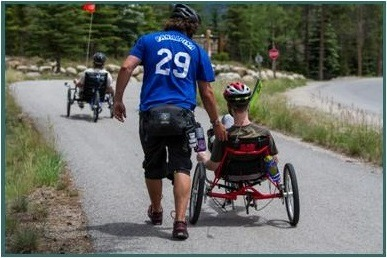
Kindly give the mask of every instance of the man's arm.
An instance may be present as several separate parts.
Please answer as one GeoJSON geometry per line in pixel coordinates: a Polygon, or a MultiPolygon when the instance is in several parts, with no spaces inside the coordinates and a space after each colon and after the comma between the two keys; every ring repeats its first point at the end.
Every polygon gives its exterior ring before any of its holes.
{"type": "Polygon", "coordinates": [[[130,55],[129,55],[124,62],[121,67],[118,74],[116,85],[116,97],[115,99],[120,102],[122,102],[122,98],[126,87],[128,83],[134,69],[140,64],[141,60],[134,56],[130,55]]]}
{"type": "Polygon", "coordinates": [[[116,90],[114,98],[114,114],[115,118],[121,122],[124,122],[124,118],[126,118],[126,110],[125,106],[122,101],[124,92],[127,85],[134,69],[140,64],[141,60],[135,56],[129,55],[126,59],[122,65],[118,74],[116,85],[116,90]]]}
{"type": "Polygon", "coordinates": [[[216,101],[214,95],[210,82],[198,81],[198,83],[199,93],[205,109],[209,116],[210,120],[213,125],[214,130],[216,138],[220,140],[221,141],[223,141],[227,140],[227,133],[225,128],[224,127],[220,122],[218,118],[218,114],[216,105],[216,101]]]}

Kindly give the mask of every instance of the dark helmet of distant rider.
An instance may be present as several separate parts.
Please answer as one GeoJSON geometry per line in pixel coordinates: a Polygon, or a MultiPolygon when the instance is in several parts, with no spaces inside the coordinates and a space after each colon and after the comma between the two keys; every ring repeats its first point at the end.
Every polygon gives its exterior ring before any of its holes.
{"type": "Polygon", "coordinates": [[[106,59],[106,55],[104,53],[100,52],[96,52],[93,56],[93,62],[94,68],[101,68],[101,70],[104,66],[106,59]]]}
{"type": "Polygon", "coordinates": [[[175,4],[173,8],[172,12],[169,18],[165,24],[164,29],[165,31],[174,30],[179,31],[186,34],[190,39],[194,35],[199,27],[201,22],[201,18],[195,10],[188,6],[184,4],[175,4]]]}

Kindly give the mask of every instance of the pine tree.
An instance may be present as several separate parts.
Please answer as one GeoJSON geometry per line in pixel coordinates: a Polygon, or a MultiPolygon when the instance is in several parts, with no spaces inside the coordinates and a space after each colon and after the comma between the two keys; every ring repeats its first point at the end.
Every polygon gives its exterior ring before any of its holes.
{"type": "Polygon", "coordinates": [[[31,6],[33,7],[31,14],[33,18],[31,23],[30,30],[31,36],[29,42],[28,52],[32,55],[36,55],[41,57],[54,59],[57,63],[57,67],[56,71],[59,72],[61,65],[61,61],[63,57],[78,57],[82,55],[84,51],[82,47],[84,41],[85,22],[85,18],[82,14],[81,8],[77,5],[46,4],[44,5],[31,6]]]}
{"type": "Polygon", "coordinates": [[[313,9],[313,16],[315,19],[311,21],[311,36],[309,39],[309,71],[309,77],[319,80],[324,80],[336,77],[339,73],[339,60],[338,49],[339,51],[336,35],[330,21],[331,17],[327,6],[320,6],[317,8],[313,9]]]}
{"type": "Polygon", "coordinates": [[[29,9],[27,5],[23,4],[14,4],[10,5],[6,4],[5,7],[5,27],[6,37],[5,41],[6,45],[5,47],[8,55],[18,55],[23,56],[27,53],[24,52],[28,45],[29,39],[29,31],[30,17],[28,14],[29,9]]]}

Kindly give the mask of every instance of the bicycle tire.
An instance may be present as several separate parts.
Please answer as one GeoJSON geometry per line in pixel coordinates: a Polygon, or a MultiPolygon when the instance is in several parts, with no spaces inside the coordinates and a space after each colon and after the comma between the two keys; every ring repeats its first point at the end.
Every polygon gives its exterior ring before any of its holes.
{"type": "Polygon", "coordinates": [[[98,121],[99,115],[99,110],[100,110],[99,106],[100,100],[100,96],[99,91],[96,91],[94,96],[93,103],[93,121],[96,122],[98,121]]]}
{"type": "Polygon", "coordinates": [[[295,171],[293,165],[289,163],[287,163],[284,167],[283,177],[284,179],[284,188],[285,202],[287,213],[289,220],[289,221],[292,226],[296,226],[299,221],[300,208],[299,197],[298,185],[295,171]]]}
{"type": "Polygon", "coordinates": [[[67,117],[71,116],[70,115],[72,102],[71,93],[71,88],[68,88],[67,95],[67,117]]]}
{"type": "Polygon", "coordinates": [[[192,183],[191,193],[190,197],[189,214],[189,220],[191,224],[196,224],[200,215],[203,199],[204,194],[205,176],[206,170],[204,164],[200,161],[196,166],[192,183]]]}
{"type": "Polygon", "coordinates": [[[108,106],[110,110],[110,118],[113,118],[114,116],[113,101],[113,94],[111,93],[109,93],[108,106]]]}

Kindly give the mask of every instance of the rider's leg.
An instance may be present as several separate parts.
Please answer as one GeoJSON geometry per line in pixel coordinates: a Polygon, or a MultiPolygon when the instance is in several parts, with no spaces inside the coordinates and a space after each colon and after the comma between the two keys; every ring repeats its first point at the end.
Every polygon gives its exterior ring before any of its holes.
{"type": "Polygon", "coordinates": [[[174,190],[175,210],[176,214],[175,221],[186,221],[185,217],[186,215],[186,210],[187,208],[190,195],[190,187],[191,183],[190,176],[182,171],[180,171],[174,174],[174,187],[173,192],[174,190]]]}

